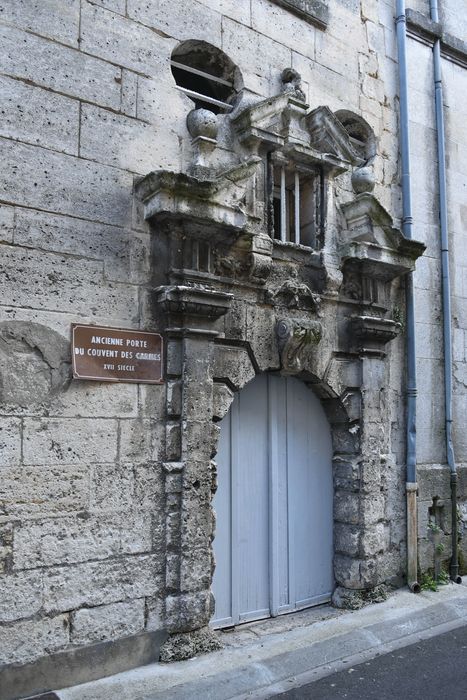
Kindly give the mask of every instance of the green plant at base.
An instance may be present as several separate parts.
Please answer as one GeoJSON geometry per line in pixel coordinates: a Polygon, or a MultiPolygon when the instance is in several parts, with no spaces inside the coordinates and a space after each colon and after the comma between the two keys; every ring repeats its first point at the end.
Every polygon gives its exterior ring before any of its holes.
{"type": "Polygon", "coordinates": [[[440,572],[439,578],[438,579],[438,583],[441,585],[447,585],[450,581],[450,577],[448,572],[444,569],[443,568],[440,572]]]}
{"type": "Polygon", "coordinates": [[[430,590],[435,592],[438,591],[438,587],[437,582],[430,573],[426,572],[421,575],[420,586],[422,591],[426,591],[430,590]]]}
{"type": "Polygon", "coordinates": [[[430,590],[436,592],[439,590],[439,585],[446,585],[450,582],[450,578],[448,573],[445,569],[441,569],[438,579],[433,576],[431,572],[425,572],[421,574],[420,580],[420,584],[421,590],[427,591],[430,590]]]}

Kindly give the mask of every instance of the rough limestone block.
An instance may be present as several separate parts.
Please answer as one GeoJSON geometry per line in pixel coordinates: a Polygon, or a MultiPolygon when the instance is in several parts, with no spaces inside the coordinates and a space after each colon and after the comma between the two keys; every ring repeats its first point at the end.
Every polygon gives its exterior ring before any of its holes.
{"type": "Polygon", "coordinates": [[[379,492],[367,495],[361,497],[361,521],[366,527],[373,528],[375,524],[384,519],[385,513],[385,498],[384,494],[379,492]]]}
{"type": "Polygon", "coordinates": [[[166,599],[166,624],[169,632],[184,632],[199,628],[203,623],[208,624],[213,611],[211,608],[211,595],[209,589],[191,594],[189,593],[177,596],[168,596],[166,599]]]}
{"type": "Polygon", "coordinates": [[[112,11],[118,13],[125,15],[126,11],[126,0],[93,0],[93,4],[112,11]]]}
{"type": "Polygon", "coordinates": [[[225,383],[215,383],[213,387],[213,417],[218,420],[221,420],[228,412],[233,401],[234,395],[230,388],[225,383]]]}
{"type": "Polygon", "coordinates": [[[140,415],[143,417],[152,417],[158,415],[162,416],[165,409],[166,401],[166,385],[159,385],[139,384],[138,391],[140,404],[139,409],[140,415]]]}
{"type": "Polygon", "coordinates": [[[89,221],[31,210],[17,208],[16,213],[15,238],[16,244],[53,252],[66,253],[104,262],[104,275],[107,280],[127,282],[134,284],[146,282],[149,275],[149,234],[137,233],[119,227],[103,225],[89,221]]]}
{"type": "Polygon", "coordinates": [[[155,169],[166,169],[175,168],[179,159],[179,147],[178,140],[171,133],[165,134],[159,126],[155,129],[149,124],[90,105],[83,105],[82,110],[80,145],[80,153],[82,157],[96,160],[100,163],[117,167],[143,175],[155,169]]]}
{"type": "Polygon", "coordinates": [[[372,556],[386,551],[389,546],[389,529],[386,523],[376,523],[374,526],[364,531],[361,537],[361,556],[366,557],[372,556]]]}
{"type": "Polygon", "coordinates": [[[81,48],[87,53],[97,56],[115,64],[128,68],[139,73],[151,76],[160,73],[162,66],[167,64],[166,56],[170,55],[175,43],[167,39],[136,22],[84,1],[82,6],[81,19],[81,48]]]}
{"type": "Polygon", "coordinates": [[[15,528],[13,563],[15,569],[27,569],[36,567],[78,563],[90,560],[105,559],[122,554],[148,552],[151,548],[151,526],[150,517],[142,513],[134,512],[130,514],[106,515],[96,515],[86,518],[75,517],[22,523],[15,528]]]}
{"type": "Polygon", "coordinates": [[[137,307],[137,287],[112,283],[104,285],[102,262],[81,259],[17,247],[1,246],[2,264],[6,273],[0,281],[0,296],[13,306],[27,307],[69,312],[85,315],[96,312],[121,321],[126,318],[131,323],[137,307]]]}
{"type": "Polygon", "coordinates": [[[9,566],[12,558],[13,536],[13,525],[8,523],[0,526],[0,574],[4,573],[9,566]]]}
{"type": "MultiPolygon", "coordinates": [[[[318,33],[316,37],[316,62],[321,65],[338,73],[346,77],[349,82],[357,82],[359,79],[358,54],[355,46],[346,42],[342,33],[338,39],[331,36],[327,33],[318,33]]],[[[305,55],[311,55],[308,51],[305,55]]],[[[346,38],[350,37],[347,33],[346,38]]]]}
{"type": "Polygon", "coordinates": [[[165,604],[163,598],[154,596],[146,599],[147,619],[146,624],[146,628],[148,631],[159,630],[165,626],[163,621],[165,604]]]}
{"type": "Polygon", "coordinates": [[[78,154],[79,114],[79,103],[75,100],[51,92],[43,89],[30,86],[19,81],[4,77],[0,77],[0,89],[2,96],[2,112],[0,120],[0,135],[9,138],[28,143],[35,144],[74,155],[78,154]]]}
{"type": "Polygon", "coordinates": [[[137,74],[122,68],[121,104],[121,111],[129,116],[136,117],[137,107],[137,96],[138,78],[137,74]]]}
{"type": "Polygon", "coordinates": [[[57,40],[62,43],[78,47],[80,0],[66,0],[57,5],[56,0],[42,0],[35,2],[28,0],[3,0],[1,7],[1,19],[20,28],[57,40]]]}
{"type": "Polygon", "coordinates": [[[0,622],[9,622],[34,615],[41,608],[42,602],[42,577],[40,572],[22,572],[18,573],[10,573],[0,576],[0,622]]]}
{"type": "Polygon", "coordinates": [[[163,457],[165,425],[161,422],[147,419],[139,420],[120,420],[120,461],[125,462],[136,463],[152,461],[157,461],[163,457]]]}
{"type": "Polygon", "coordinates": [[[6,205],[0,205],[0,242],[10,243],[13,241],[14,225],[14,208],[6,205]]]}
{"type": "Polygon", "coordinates": [[[75,644],[87,644],[116,639],[131,635],[136,634],[144,629],[144,598],[124,603],[118,603],[80,610],[72,614],[71,620],[70,641],[75,644]]]}
{"type": "Polygon", "coordinates": [[[117,225],[124,226],[131,218],[132,176],[117,169],[36,147],[3,140],[1,146],[4,166],[1,171],[0,180],[0,197],[11,203],[18,203],[32,207],[117,225]]]}
{"type": "Polygon", "coordinates": [[[218,12],[227,17],[229,17],[244,25],[250,25],[251,19],[250,4],[251,6],[250,0],[198,0],[204,5],[218,12]]]}
{"type": "Polygon", "coordinates": [[[221,47],[221,15],[198,2],[190,4],[189,13],[185,0],[160,0],[156,3],[149,3],[144,0],[127,0],[127,12],[129,17],[179,41],[195,39],[199,40],[203,39],[216,46],[221,47]]]}
{"type": "Polygon", "coordinates": [[[248,305],[246,314],[247,334],[255,360],[259,367],[260,371],[266,371],[280,368],[280,360],[275,329],[276,321],[276,316],[273,310],[268,307],[260,308],[252,305],[248,305]]]}
{"type": "Polygon", "coordinates": [[[453,436],[455,447],[457,460],[465,462],[467,461],[467,433],[465,429],[467,418],[467,396],[464,389],[464,393],[460,394],[455,394],[453,398],[453,436]]]}
{"type": "Polygon", "coordinates": [[[0,417],[0,463],[1,467],[12,466],[19,465],[21,460],[21,439],[22,433],[20,420],[14,418],[0,417]]]}
{"type": "Polygon", "coordinates": [[[359,552],[359,529],[350,527],[349,524],[335,523],[334,528],[334,547],[335,551],[348,556],[357,556],[359,552]]]}
{"type": "Polygon", "coordinates": [[[117,456],[117,421],[110,419],[38,419],[33,418],[24,420],[24,434],[23,455],[24,463],[28,465],[37,465],[72,464],[114,462],[117,456]]]}
{"type": "Polygon", "coordinates": [[[343,109],[358,110],[360,91],[360,85],[355,75],[353,80],[337,71],[326,67],[294,51],[292,51],[292,65],[301,75],[303,80],[311,85],[309,100],[310,106],[314,108],[324,104],[329,106],[332,110],[343,109]]]}
{"type": "Polygon", "coordinates": [[[57,514],[62,512],[83,510],[87,508],[89,501],[89,467],[80,465],[70,467],[61,465],[56,467],[43,466],[38,469],[37,467],[9,468],[2,469],[0,483],[0,514],[17,517],[26,517],[57,514]]]}
{"type": "Polygon", "coordinates": [[[135,418],[138,413],[138,388],[136,384],[93,382],[90,387],[90,382],[76,380],[71,382],[66,391],[57,395],[50,404],[49,411],[49,417],[88,417],[103,418],[110,417],[135,418]]]}
{"type": "Polygon", "coordinates": [[[108,464],[97,464],[92,466],[91,471],[90,502],[90,511],[95,513],[116,512],[128,511],[133,503],[134,481],[134,474],[132,469],[128,465],[108,464]]]}
{"type": "Polygon", "coordinates": [[[277,42],[273,42],[262,34],[225,18],[223,25],[222,49],[240,69],[245,87],[265,97],[279,90],[280,82],[280,75],[283,69],[291,65],[291,53],[290,49],[277,42]]]}
{"type": "Polygon", "coordinates": [[[360,573],[361,560],[352,558],[341,554],[334,554],[334,573],[337,584],[350,589],[357,589],[365,587],[360,573]]]}
{"type": "Polygon", "coordinates": [[[68,95],[87,100],[116,109],[120,107],[120,93],[121,69],[115,66],[76,50],[8,26],[1,26],[0,37],[2,72],[7,74],[68,95]]]}
{"type": "Polygon", "coordinates": [[[358,493],[350,493],[347,491],[337,491],[334,496],[334,520],[344,523],[355,524],[359,524],[359,511],[360,499],[358,493]]]}
{"type": "Polygon", "coordinates": [[[34,620],[21,621],[13,625],[0,627],[0,664],[25,663],[59,650],[69,643],[69,623],[68,614],[51,617],[46,617],[39,620],[34,620]]]}
{"type": "Polygon", "coordinates": [[[134,501],[137,506],[141,508],[150,510],[154,519],[154,527],[157,528],[163,516],[164,480],[163,470],[161,464],[150,463],[146,465],[139,465],[135,467],[134,472],[135,485],[134,486],[134,501]]]}
{"type": "Polygon", "coordinates": [[[247,351],[242,348],[234,348],[226,346],[216,346],[213,367],[213,375],[216,379],[221,380],[227,376],[238,390],[255,377],[255,371],[253,367],[247,351]]]}
{"type": "MultiPolygon", "coordinates": [[[[417,352],[419,359],[438,360],[443,359],[443,327],[439,324],[416,323],[416,338],[420,339],[417,344],[417,352]]],[[[425,410],[429,408],[428,406],[424,406],[425,410]]]]}
{"type": "Polygon", "coordinates": [[[151,167],[154,169],[158,167],[157,160],[160,156],[169,169],[179,170],[181,154],[179,147],[179,140],[184,139],[187,145],[189,137],[186,125],[186,116],[194,107],[193,101],[186,95],[177,89],[173,78],[167,74],[163,78],[153,80],[140,76],[138,77],[137,118],[149,123],[153,133],[160,142],[151,167]],[[167,150],[166,154],[161,153],[161,140],[167,150]]]}
{"type": "Polygon", "coordinates": [[[258,0],[252,4],[252,28],[256,31],[271,38],[276,41],[307,56],[314,57],[315,41],[316,35],[321,33],[320,30],[313,27],[306,21],[295,16],[285,9],[269,2],[269,0],[258,0]]]}
{"type": "Polygon", "coordinates": [[[132,556],[99,562],[93,562],[49,569],[44,572],[44,610],[49,611],[69,610],[83,606],[99,605],[133,599],[155,594],[161,589],[160,563],[157,557],[150,555],[132,556]]]}
{"type": "Polygon", "coordinates": [[[383,105],[386,100],[385,84],[382,80],[376,79],[368,75],[364,75],[362,82],[362,91],[368,98],[373,99],[383,105]]]}

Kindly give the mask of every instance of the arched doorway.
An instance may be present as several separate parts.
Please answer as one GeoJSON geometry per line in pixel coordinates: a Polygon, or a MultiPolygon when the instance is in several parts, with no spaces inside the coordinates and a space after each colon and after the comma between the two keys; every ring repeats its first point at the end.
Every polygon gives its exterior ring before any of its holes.
{"type": "Polygon", "coordinates": [[[218,455],[218,489],[214,499],[217,521],[214,548],[216,562],[213,589],[216,605],[212,626],[223,627],[293,611],[329,600],[333,589],[332,557],[333,553],[333,502],[331,430],[319,400],[304,383],[294,378],[271,375],[259,375],[236,395],[230,410],[222,421],[218,455]]]}

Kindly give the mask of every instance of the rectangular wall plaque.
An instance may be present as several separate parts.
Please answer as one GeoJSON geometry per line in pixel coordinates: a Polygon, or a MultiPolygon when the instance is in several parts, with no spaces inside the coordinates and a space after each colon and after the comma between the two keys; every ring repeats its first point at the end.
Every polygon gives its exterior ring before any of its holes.
{"type": "Polygon", "coordinates": [[[110,328],[88,325],[72,324],[72,363],[73,375],[75,379],[102,381],[148,383],[159,384],[163,383],[162,374],[163,345],[161,335],[157,333],[135,330],[110,328]]]}

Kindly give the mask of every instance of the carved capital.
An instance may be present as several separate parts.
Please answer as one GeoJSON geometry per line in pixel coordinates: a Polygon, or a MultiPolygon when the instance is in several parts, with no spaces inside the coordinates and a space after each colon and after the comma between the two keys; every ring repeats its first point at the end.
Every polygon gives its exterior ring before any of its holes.
{"type": "Polygon", "coordinates": [[[209,287],[201,286],[170,285],[158,287],[155,291],[155,299],[156,303],[161,304],[165,311],[170,314],[174,314],[202,319],[206,321],[215,321],[226,313],[230,307],[233,295],[229,293],[217,291],[209,287]]]}
{"type": "Polygon", "coordinates": [[[401,325],[390,319],[384,319],[376,317],[366,316],[353,316],[351,319],[351,332],[355,347],[363,355],[384,358],[386,354],[384,349],[386,344],[397,336],[401,325]]]}
{"type": "Polygon", "coordinates": [[[311,353],[321,340],[322,334],[322,325],[317,321],[313,321],[298,319],[291,319],[287,320],[281,319],[276,326],[276,331],[282,366],[283,371],[288,374],[296,374],[301,372],[308,368],[311,360],[311,353]]]}

